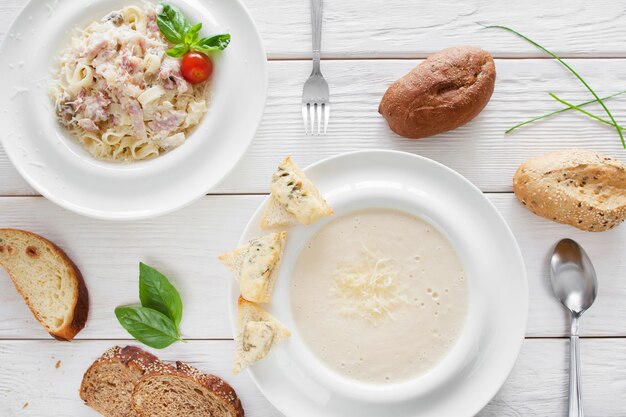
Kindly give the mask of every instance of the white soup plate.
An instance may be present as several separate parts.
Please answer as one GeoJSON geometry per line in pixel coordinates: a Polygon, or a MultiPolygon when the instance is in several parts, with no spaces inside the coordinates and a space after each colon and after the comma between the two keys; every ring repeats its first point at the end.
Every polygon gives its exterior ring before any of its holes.
{"type": "MultiPolygon", "coordinates": [[[[524,339],[527,318],[528,290],[524,266],[520,251],[512,233],[497,210],[477,188],[453,170],[431,160],[411,154],[391,151],[365,151],[345,154],[324,160],[305,169],[307,176],[317,185],[337,216],[365,208],[393,208],[413,214],[425,219],[445,234],[457,251],[465,269],[469,291],[469,307],[465,325],[458,340],[444,359],[429,371],[406,382],[378,385],[362,383],[338,374],[318,359],[299,336],[298,328],[293,318],[290,297],[291,274],[302,247],[332,218],[325,218],[310,226],[298,226],[290,228],[282,263],[268,311],[292,330],[292,338],[274,348],[266,358],[251,367],[250,374],[262,392],[274,406],[288,417],[316,416],[321,417],[472,417],[484,407],[502,386],[514,365],[524,339]]],[[[260,217],[267,202],[264,202],[251,219],[241,239],[241,245],[253,237],[268,233],[259,229],[260,217]]],[[[234,331],[236,331],[236,301],[239,294],[238,284],[233,283],[231,288],[230,313],[234,331]]],[[[394,335],[389,334],[389,343],[393,343],[394,335]]]]}

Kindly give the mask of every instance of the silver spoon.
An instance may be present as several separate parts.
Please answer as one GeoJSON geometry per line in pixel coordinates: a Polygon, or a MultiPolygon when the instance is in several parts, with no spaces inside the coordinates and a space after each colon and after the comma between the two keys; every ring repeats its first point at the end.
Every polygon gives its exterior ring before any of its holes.
{"type": "Polygon", "coordinates": [[[597,280],[594,268],[585,251],[574,241],[570,239],[563,239],[557,243],[550,261],[551,282],[555,295],[568,310],[572,312],[570,343],[570,374],[569,397],[569,417],[584,417],[580,373],[579,328],[579,320],[582,315],[594,302],[597,292],[597,280]]]}

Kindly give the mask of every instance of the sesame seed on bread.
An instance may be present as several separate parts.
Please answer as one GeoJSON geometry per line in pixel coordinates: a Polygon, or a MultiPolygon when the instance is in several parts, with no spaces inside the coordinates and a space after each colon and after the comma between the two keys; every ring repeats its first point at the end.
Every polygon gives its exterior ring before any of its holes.
{"type": "Polygon", "coordinates": [[[155,356],[137,347],[131,346],[122,347],[116,346],[108,350],[90,366],[83,378],[80,389],[80,396],[86,404],[106,417],[135,417],[139,416],[131,409],[131,396],[135,385],[140,378],[148,372],[162,366],[170,366],[164,364],[155,356]]]}
{"type": "Polygon", "coordinates": [[[91,365],[85,374],[80,389],[80,395],[86,404],[106,417],[244,417],[244,411],[234,389],[219,377],[204,373],[185,363],[179,362],[174,366],[160,360],[155,356],[137,347],[131,346],[122,347],[116,346],[107,351],[91,365]]]}
{"type": "Polygon", "coordinates": [[[233,388],[219,377],[203,373],[195,368],[183,362],[176,362],[176,368],[170,366],[162,367],[150,372],[141,378],[135,386],[131,400],[133,409],[139,417],[171,417],[175,416],[196,417],[212,416],[217,417],[244,417],[244,411],[237,395],[233,388]]]}
{"type": "Polygon", "coordinates": [[[519,167],[514,177],[513,186],[516,197],[524,206],[537,215],[587,231],[599,232],[611,229],[623,222],[626,217],[626,165],[618,160],[590,150],[572,149],[552,152],[528,160],[519,167]]]}

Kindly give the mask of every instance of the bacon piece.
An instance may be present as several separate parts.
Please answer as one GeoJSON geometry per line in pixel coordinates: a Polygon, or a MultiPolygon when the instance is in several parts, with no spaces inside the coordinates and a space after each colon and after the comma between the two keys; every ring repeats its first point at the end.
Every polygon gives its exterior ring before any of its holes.
{"type": "Polygon", "coordinates": [[[147,139],[147,133],[143,118],[143,111],[140,105],[136,99],[128,98],[124,98],[122,105],[129,115],[131,122],[132,127],[135,134],[138,138],[143,140],[147,139]]]}
{"type": "Polygon", "coordinates": [[[161,133],[162,132],[166,132],[168,133],[174,130],[181,125],[184,121],[186,117],[186,113],[182,111],[169,111],[162,113],[156,113],[154,118],[155,119],[148,123],[148,125],[153,131],[161,133]]]}
{"type": "Polygon", "coordinates": [[[81,56],[89,61],[93,60],[99,55],[104,52],[103,56],[104,55],[108,55],[112,52],[116,45],[116,43],[110,39],[97,36],[93,36],[93,37],[86,49],[81,56]]]}
{"type": "Polygon", "coordinates": [[[92,132],[99,132],[99,129],[97,125],[90,119],[85,118],[83,119],[78,120],[78,125],[87,131],[92,132]]]}
{"type": "Polygon", "coordinates": [[[95,122],[104,121],[108,120],[109,116],[108,108],[111,102],[109,98],[102,92],[98,92],[95,96],[87,96],[81,104],[84,113],[87,118],[95,122]]]}
{"type": "Polygon", "coordinates": [[[152,33],[155,37],[159,36],[155,34],[160,34],[160,30],[157,23],[156,14],[154,11],[150,11],[147,16],[147,27],[148,31],[152,33]]]}

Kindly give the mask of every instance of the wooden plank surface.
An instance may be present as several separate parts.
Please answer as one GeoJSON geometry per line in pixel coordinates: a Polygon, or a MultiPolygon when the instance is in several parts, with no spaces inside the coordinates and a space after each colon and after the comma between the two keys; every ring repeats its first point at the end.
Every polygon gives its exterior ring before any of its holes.
{"type": "MultiPolygon", "coordinates": [[[[546,94],[550,90],[574,102],[590,99],[577,80],[530,45],[505,32],[483,29],[478,23],[511,25],[567,58],[602,96],[626,89],[625,2],[612,0],[495,1],[482,0],[426,2],[417,0],[357,0],[325,1],[322,68],[331,88],[332,114],[328,137],[310,138],[303,135],[299,104],[302,85],[310,71],[309,1],[244,0],[261,32],[270,63],[270,85],[266,114],[251,148],[238,167],[213,193],[186,209],[158,219],[122,224],[85,219],[59,208],[39,196],[21,179],[0,148],[0,227],[19,227],[43,234],[63,247],[84,272],[91,294],[91,312],[88,326],[74,343],[53,342],[33,318],[4,272],[0,270],[0,416],[97,416],[80,402],[77,391],[83,371],[107,347],[131,341],[114,319],[113,307],[137,301],[137,264],[141,260],[166,272],[179,289],[186,307],[182,330],[189,344],[177,344],[159,353],[165,360],[185,359],[203,370],[227,377],[240,394],[248,416],[280,417],[245,374],[231,377],[232,344],[226,297],[229,274],[216,260],[217,255],[234,247],[247,220],[265,196],[253,194],[266,193],[268,179],[278,160],[289,153],[303,166],[341,152],[375,148],[396,149],[424,155],[454,168],[482,189],[501,212],[518,240],[527,268],[531,299],[527,337],[521,356],[509,380],[479,417],[560,417],[566,414],[568,353],[567,342],[567,315],[551,294],[546,265],[551,245],[562,237],[573,237],[583,245],[596,265],[600,287],[598,299],[582,322],[582,351],[586,414],[590,416],[623,417],[626,399],[626,259],[620,252],[626,237],[626,225],[601,235],[586,233],[538,218],[519,205],[511,193],[511,177],[521,161],[547,151],[569,147],[591,148],[626,160],[614,131],[577,114],[564,114],[504,137],[503,130],[522,120],[560,107],[546,94]],[[492,101],[474,122],[455,131],[420,141],[408,141],[392,134],[376,109],[387,86],[433,52],[458,44],[473,44],[489,50],[497,59],[498,80],[492,101]]],[[[27,0],[0,0],[0,41],[6,36],[9,25],[27,0]]],[[[608,103],[619,120],[626,120],[626,96],[608,103]]],[[[42,0],[42,8],[58,0],[42,0]]]]}
{"type": "MultiPolygon", "coordinates": [[[[622,41],[626,33],[623,21],[626,11],[626,3],[614,0],[553,0],[548,3],[541,0],[528,0],[521,3],[516,0],[470,0],[462,2],[451,0],[432,2],[417,0],[370,0],[366,3],[356,0],[325,1],[322,47],[325,57],[364,57],[368,58],[393,57],[420,57],[449,46],[468,43],[483,47],[500,57],[515,57],[542,56],[536,49],[511,35],[483,29],[478,23],[511,25],[565,56],[626,57],[622,41]]],[[[291,1],[287,8],[282,1],[244,0],[257,24],[270,58],[301,58],[310,56],[310,23],[309,0],[291,1]]],[[[0,0],[0,36],[5,34],[10,23],[27,0],[0,0]]],[[[56,0],[34,0],[52,6],[56,0]]]]}
{"type": "MultiPolygon", "coordinates": [[[[7,227],[18,227],[40,233],[59,244],[79,266],[84,275],[90,292],[91,312],[87,328],[79,334],[77,338],[129,338],[112,313],[115,306],[137,302],[138,261],[143,261],[158,268],[171,278],[181,293],[186,308],[181,330],[187,338],[230,338],[231,334],[227,310],[227,288],[230,275],[215,258],[220,254],[234,248],[244,227],[264,196],[207,196],[197,203],[178,212],[153,220],[129,223],[113,223],[88,219],[63,210],[41,197],[1,198],[0,224],[7,227]]],[[[527,335],[543,337],[564,336],[568,330],[566,313],[554,299],[550,288],[547,267],[547,257],[552,245],[559,239],[567,236],[577,239],[589,253],[598,273],[600,289],[596,304],[585,315],[581,328],[582,335],[591,336],[626,336],[626,279],[626,258],[621,254],[626,235],[625,226],[600,234],[587,233],[537,217],[521,206],[511,194],[489,194],[489,198],[501,212],[512,229],[521,247],[527,268],[530,291],[530,308],[527,335]]],[[[20,297],[2,271],[0,275],[0,338],[46,338],[47,334],[31,316],[20,297]]]]}
{"type": "MultiPolygon", "coordinates": [[[[50,341],[0,341],[0,348],[0,377],[0,416],[95,417],[100,415],[81,403],[78,392],[83,373],[93,361],[108,348],[116,344],[124,345],[126,341],[110,340],[65,342],[50,341]]],[[[504,387],[477,417],[561,417],[566,414],[567,400],[568,345],[565,339],[542,340],[531,339],[526,340],[516,366],[504,387]]],[[[582,375],[584,383],[586,416],[623,417],[623,397],[626,390],[626,339],[582,339],[581,344],[581,359],[584,365],[582,375]]],[[[232,341],[192,341],[185,345],[178,344],[157,353],[164,361],[184,360],[206,372],[211,372],[228,380],[238,392],[248,417],[281,417],[280,413],[260,394],[246,372],[233,377],[230,373],[233,350],[232,341]]]]}
{"type": "MultiPolygon", "coordinates": [[[[270,63],[270,85],[266,111],[254,143],[235,171],[212,192],[217,193],[256,193],[268,191],[268,180],[278,160],[290,153],[300,165],[305,166],[326,157],[353,150],[380,148],[413,152],[436,160],[458,171],[484,191],[496,192],[511,191],[512,176],[519,164],[529,157],[552,150],[572,147],[591,148],[626,160],[625,153],[614,130],[579,114],[562,114],[505,136],[504,131],[518,122],[562,107],[547,95],[550,90],[574,102],[586,101],[590,98],[580,83],[555,61],[541,60],[497,60],[498,76],[495,93],[484,111],[471,123],[451,132],[418,141],[401,138],[391,132],[377,110],[380,99],[389,85],[419,62],[412,60],[356,60],[323,62],[323,67],[332,92],[331,120],[328,136],[311,138],[304,135],[300,109],[302,83],[310,73],[310,63],[303,61],[275,61],[270,63]]],[[[626,60],[576,60],[572,63],[601,94],[607,95],[626,88],[626,60]]],[[[34,193],[10,164],[4,151],[0,149],[0,195],[26,195],[34,193]]],[[[608,103],[618,120],[626,120],[626,94],[608,103]]]]}

